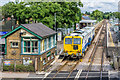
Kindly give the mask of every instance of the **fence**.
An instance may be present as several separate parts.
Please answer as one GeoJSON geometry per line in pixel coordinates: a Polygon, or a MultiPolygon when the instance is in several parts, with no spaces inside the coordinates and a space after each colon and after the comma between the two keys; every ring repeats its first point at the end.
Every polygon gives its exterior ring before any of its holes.
{"type": "Polygon", "coordinates": [[[2,59],[2,66],[1,70],[4,71],[12,71],[17,72],[15,71],[22,72],[35,72],[36,71],[35,66],[35,60],[29,59],[2,59]]]}

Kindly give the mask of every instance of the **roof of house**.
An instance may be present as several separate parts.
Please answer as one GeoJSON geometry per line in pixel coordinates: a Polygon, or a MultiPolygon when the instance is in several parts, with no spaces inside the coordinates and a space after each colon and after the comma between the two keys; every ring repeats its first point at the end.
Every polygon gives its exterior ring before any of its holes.
{"type": "Polygon", "coordinates": [[[55,31],[49,28],[41,23],[34,23],[30,24],[21,24],[21,25],[10,32],[3,36],[1,37],[3,38],[7,37],[9,35],[19,29],[22,28],[26,30],[37,37],[41,39],[48,36],[52,35],[56,33],[55,31]]]}
{"type": "Polygon", "coordinates": [[[23,26],[36,34],[42,37],[44,37],[57,33],[55,31],[46,26],[41,23],[35,23],[31,24],[20,24],[23,26]]]}

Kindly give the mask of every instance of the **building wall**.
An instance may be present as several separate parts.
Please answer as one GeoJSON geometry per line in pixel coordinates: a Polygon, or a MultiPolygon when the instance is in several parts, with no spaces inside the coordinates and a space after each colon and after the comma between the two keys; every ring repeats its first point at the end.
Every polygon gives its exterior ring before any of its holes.
{"type": "MultiPolygon", "coordinates": [[[[20,29],[19,30],[10,35],[6,38],[6,41],[7,45],[6,43],[7,48],[7,50],[6,48],[7,53],[5,57],[7,59],[19,59],[28,58],[26,59],[30,58],[31,60],[35,60],[35,63],[32,64],[35,64],[36,70],[39,70],[40,71],[47,67],[53,60],[54,62],[55,52],[55,48],[56,48],[54,43],[53,42],[54,46],[50,47],[47,51],[46,47],[44,52],[39,52],[41,53],[36,55],[32,54],[21,54],[21,51],[22,47],[21,49],[22,44],[21,46],[22,39],[21,37],[31,37],[36,37],[34,36],[28,32],[24,31],[26,30],[20,29]],[[18,47],[16,48],[12,48],[11,46],[11,42],[18,42],[18,47]],[[21,35],[22,36],[20,37],[20,33],[22,32],[26,32],[25,35],[21,35]],[[12,54],[13,52],[11,51],[17,51],[15,53],[17,54],[12,54]],[[48,53],[50,53],[49,57],[48,58],[48,53]],[[44,62],[45,60],[45,64],[44,62]]],[[[40,40],[40,47],[41,45],[41,41],[43,40],[40,40]]],[[[47,44],[45,40],[44,44],[47,44]]],[[[22,60],[22,62],[20,64],[24,62],[22,60]]],[[[39,50],[41,50],[40,48],[39,50]]],[[[54,38],[55,40],[55,37],[54,38]]]]}
{"type": "Polygon", "coordinates": [[[37,70],[41,70],[40,71],[46,68],[50,63],[54,61],[55,57],[55,48],[52,48],[52,49],[48,51],[41,55],[21,55],[21,58],[30,58],[32,60],[36,60],[37,58],[37,64],[36,67],[37,65],[37,70]],[[49,57],[49,61],[47,55],[48,52],[51,52],[51,55],[49,57]],[[46,64],[43,63],[44,59],[45,59],[46,64]],[[52,57],[53,54],[53,59],[52,57]],[[40,68],[39,66],[40,64],[40,68]]]}
{"type": "Polygon", "coordinates": [[[7,53],[6,58],[9,59],[20,59],[21,47],[20,48],[21,44],[21,39],[20,34],[20,30],[17,31],[9,36],[9,37],[6,38],[7,47],[6,51],[7,49],[7,53]],[[18,42],[18,47],[16,48],[12,48],[11,46],[11,42],[18,42]],[[16,54],[13,54],[13,52],[14,50],[16,54]]]}

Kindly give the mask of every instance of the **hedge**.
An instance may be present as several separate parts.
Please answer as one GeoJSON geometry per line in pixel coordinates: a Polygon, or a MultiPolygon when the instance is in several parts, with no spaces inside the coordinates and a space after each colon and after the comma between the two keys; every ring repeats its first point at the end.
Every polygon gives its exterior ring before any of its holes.
{"type": "MultiPolygon", "coordinates": [[[[16,65],[16,71],[23,72],[34,72],[35,71],[33,66],[31,65],[16,65]]],[[[12,64],[9,66],[3,65],[3,71],[14,71],[14,64],[12,64]]]]}

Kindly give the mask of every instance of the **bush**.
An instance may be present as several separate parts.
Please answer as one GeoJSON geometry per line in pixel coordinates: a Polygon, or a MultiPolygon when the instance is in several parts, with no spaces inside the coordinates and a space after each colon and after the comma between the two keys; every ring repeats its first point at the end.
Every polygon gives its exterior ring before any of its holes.
{"type": "Polygon", "coordinates": [[[3,71],[14,71],[14,64],[12,64],[9,66],[3,65],[3,71]]]}
{"type": "MultiPolygon", "coordinates": [[[[16,71],[23,72],[34,72],[35,71],[33,66],[31,65],[26,65],[28,66],[22,65],[16,65],[16,71]]],[[[4,65],[3,67],[3,71],[14,71],[14,64],[12,64],[9,66],[4,65]]]]}

